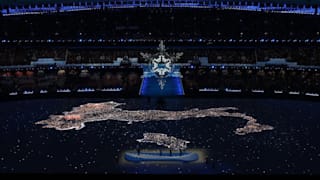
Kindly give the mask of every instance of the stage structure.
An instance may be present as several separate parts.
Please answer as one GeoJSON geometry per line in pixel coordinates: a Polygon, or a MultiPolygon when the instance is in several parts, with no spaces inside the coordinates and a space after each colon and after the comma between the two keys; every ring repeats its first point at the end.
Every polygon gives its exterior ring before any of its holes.
{"type": "Polygon", "coordinates": [[[169,149],[169,153],[160,149],[159,150],[161,151],[157,152],[152,151],[146,152],[140,152],[140,146],[138,146],[137,151],[137,152],[130,151],[125,153],[125,159],[128,161],[134,162],[139,163],[137,162],[152,161],[163,161],[170,162],[174,161],[183,162],[190,162],[195,161],[199,159],[199,155],[195,152],[185,151],[187,148],[187,144],[191,142],[186,140],[181,139],[171,136],[167,136],[167,134],[157,133],[144,133],[143,135],[143,139],[138,139],[136,140],[140,143],[154,143],[158,145],[167,147],[169,149]],[[172,151],[179,151],[178,153],[172,151]]]}
{"type": "Polygon", "coordinates": [[[158,52],[154,54],[146,53],[141,52],[140,54],[147,63],[146,65],[143,65],[144,72],[142,77],[143,79],[140,89],[140,95],[145,96],[167,96],[184,95],[183,85],[181,80],[182,76],[180,72],[180,67],[178,64],[174,64],[180,59],[180,57],[184,54],[181,52],[170,54],[167,52],[163,42],[161,40],[158,48],[158,52]]]}

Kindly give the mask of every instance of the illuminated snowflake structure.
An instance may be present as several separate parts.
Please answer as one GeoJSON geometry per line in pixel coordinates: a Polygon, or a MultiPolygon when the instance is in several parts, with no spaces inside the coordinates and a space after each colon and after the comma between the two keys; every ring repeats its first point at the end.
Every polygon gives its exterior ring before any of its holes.
{"type": "Polygon", "coordinates": [[[149,63],[150,71],[152,75],[158,78],[158,83],[160,87],[161,90],[163,90],[165,86],[166,82],[165,78],[169,76],[173,71],[173,63],[177,61],[184,54],[182,53],[177,53],[171,54],[167,53],[163,41],[162,42],[161,40],[158,48],[158,52],[154,54],[144,53],[140,53],[143,58],[149,63]]]}

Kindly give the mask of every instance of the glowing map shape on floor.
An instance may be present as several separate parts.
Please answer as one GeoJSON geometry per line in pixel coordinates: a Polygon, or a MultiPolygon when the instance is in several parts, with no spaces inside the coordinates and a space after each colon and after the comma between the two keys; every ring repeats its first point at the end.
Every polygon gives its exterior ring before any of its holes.
{"type": "Polygon", "coordinates": [[[70,111],[63,112],[63,115],[50,115],[48,119],[37,122],[35,123],[43,125],[43,128],[54,128],[57,130],[69,130],[74,129],[79,130],[85,127],[85,122],[91,122],[112,120],[129,122],[128,124],[135,122],[165,121],[173,121],[182,120],[190,118],[216,117],[229,117],[240,118],[248,121],[247,122],[244,127],[238,128],[234,132],[239,135],[244,135],[250,133],[260,132],[266,130],[272,130],[274,127],[257,123],[257,119],[251,116],[249,116],[243,113],[235,112],[227,112],[230,111],[235,111],[239,109],[235,107],[224,107],[216,108],[200,109],[196,108],[188,110],[178,111],[152,110],[127,110],[117,107],[126,103],[119,103],[112,101],[97,103],[90,103],[84,104],[74,108],[70,111]]]}

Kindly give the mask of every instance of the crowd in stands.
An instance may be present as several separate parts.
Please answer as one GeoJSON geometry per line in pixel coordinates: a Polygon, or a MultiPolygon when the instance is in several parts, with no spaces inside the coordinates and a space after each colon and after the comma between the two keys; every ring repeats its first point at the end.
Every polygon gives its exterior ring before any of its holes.
{"type": "Polygon", "coordinates": [[[282,91],[285,93],[291,92],[310,93],[320,93],[320,72],[316,69],[291,69],[276,67],[254,68],[235,67],[229,68],[192,68],[187,67],[180,70],[182,71],[184,88],[186,93],[200,92],[198,90],[202,88],[212,88],[220,90],[231,89],[235,89],[242,90],[242,92],[251,92],[251,90],[263,90],[267,93],[274,93],[274,91],[282,91]]]}
{"type": "MultiPolygon", "coordinates": [[[[106,63],[112,63],[118,58],[137,58],[139,63],[144,61],[139,52],[155,52],[160,39],[164,41],[169,53],[180,52],[184,53],[178,63],[197,62],[202,57],[207,57],[209,63],[228,64],[254,64],[261,61],[267,61],[273,58],[280,58],[303,65],[320,65],[320,47],[313,43],[320,42],[320,16],[314,15],[306,15],[278,14],[262,12],[247,12],[228,10],[206,9],[170,8],[135,8],[131,9],[105,9],[80,12],[58,13],[53,14],[0,17],[0,66],[21,65],[27,65],[41,58],[52,58],[56,60],[65,60],[67,64],[106,63]],[[225,42],[230,44],[225,45],[215,44],[215,42],[225,42]],[[245,42],[240,45],[236,44],[234,40],[245,42]],[[139,39],[140,44],[129,44],[139,39]],[[265,40],[274,43],[264,44],[265,40]],[[286,40],[286,44],[277,43],[286,40]],[[95,44],[90,42],[99,42],[99,45],[95,44]],[[175,42],[181,42],[178,46],[175,42]]],[[[194,68],[182,68],[183,81],[186,93],[196,91],[200,88],[236,88],[245,91],[251,89],[263,89],[267,91],[279,90],[290,91],[319,92],[320,74],[316,69],[258,68],[211,68],[198,67],[194,68]]],[[[61,68],[57,69],[36,68],[16,70],[0,68],[0,92],[22,91],[30,89],[36,90],[47,89],[53,91],[61,88],[76,89],[87,87],[96,89],[123,87],[138,92],[141,81],[142,69],[138,68],[83,69],[70,67],[70,69],[61,68]]]]}
{"type": "Polygon", "coordinates": [[[57,69],[42,68],[38,69],[9,70],[0,70],[0,93],[4,93],[7,94],[11,92],[15,92],[34,91],[38,93],[42,90],[46,90],[50,92],[55,92],[60,89],[69,89],[72,91],[77,91],[78,89],[87,88],[99,89],[108,88],[121,88],[125,91],[131,91],[138,92],[141,82],[142,69],[136,68],[117,68],[95,69],[82,69],[78,68],[62,69],[57,69]]]}
{"type": "Polygon", "coordinates": [[[318,39],[320,36],[320,23],[319,25],[320,16],[306,15],[279,14],[259,12],[247,12],[230,10],[204,9],[174,8],[134,8],[132,9],[117,9],[95,10],[83,12],[75,12],[39,15],[14,16],[10,17],[0,17],[0,39],[9,40],[17,40],[21,39],[34,40],[78,40],[82,39],[91,40],[97,40],[102,39],[107,40],[111,39],[124,40],[134,39],[151,40],[175,40],[201,39],[205,40],[212,39],[238,39],[280,39],[303,39],[318,39]]]}
{"type": "MultiPolygon", "coordinates": [[[[199,93],[199,89],[209,88],[216,89],[223,91],[227,89],[235,89],[240,90],[244,93],[249,93],[253,90],[262,90],[266,93],[274,93],[274,91],[282,91],[283,93],[294,92],[298,92],[302,95],[306,93],[316,93],[320,94],[320,71],[317,69],[307,69],[276,67],[235,67],[201,67],[191,68],[189,66],[181,68],[182,78],[185,94],[199,93]]],[[[21,94],[25,91],[33,91],[38,94],[41,90],[46,90],[51,93],[55,93],[59,90],[63,90],[68,89],[75,93],[78,89],[91,88],[98,91],[105,88],[123,88],[124,92],[129,92],[138,95],[142,79],[142,68],[117,68],[95,69],[87,68],[82,68],[38,69],[0,70],[0,95],[7,95],[12,92],[17,92],[21,94]]]]}
{"type": "Polygon", "coordinates": [[[186,62],[201,57],[208,57],[209,63],[254,63],[258,61],[266,61],[272,58],[282,58],[305,65],[319,65],[320,59],[319,49],[316,44],[309,44],[309,42],[320,42],[320,16],[308,15],[277,14],[261,12],[246,12],[230,10],[175,8],[135,8],[131,9],[111,9],[39,15],[0,17],[0,42],[3,46],[0,50],[0,65],[25,65],[42,57],[66,60],[68,64],[89,63],[111,63],[119,57],[137,57],[141,63],[140,52],[149,52],[154,50],[160,40],[165,40],[166,45],[176,46],[169,49],[175,52],[185,52],[179,62],[186,62]],[[228,47],[219,48],[215,42],[226,42],[228,47]],[[234,44],[234,40],[245,42],[240,45],[234,44]],[[286,39],[287,44],[276,44],[286,39]],[[265,41],[276,43],[264,45],[265,41]],[[84,40],[89,47],[83,47],[84,40]],[[139,43],[131,44],[129,43],[139,41],[139,43]],[[99,42],[98,46],[92,42],[99,42]],[[257,42],[252,45],[248,42],[257,42]],[[59,42],[57,45],[51,42],[59,42]],[[177,42],[181,42],[178,46],[177,42]],[[197,46],[192,48],[188,47],[197,46]]]}
{"type": "MultiPolygon", "coordinates": [[[[273,58],[283,58],[290,62],[296,62],[300,65],[320,65],[320,47],[280,47],[276,46],[276,47],[216,47],[203,47],[191,48],[185,47],[173,48],[169,47],[168,53],[181,52],[185,53],[177,63],[187,63],[201,57],[207,57],[209,63],[219,63],[228,64],[232,63],[245,64],[253,64],[259,61],[267,61],[273,58]]],[[[136,58],[142,63],[146,61],[141,57],[140,52],[144,52],[153,53],[156,48],[151,46],[149,49],[129,48],[130,49],[122,48],[118,48],[108,49],[100,47],[96,48],[83,48],[79,47],[75,48],[57,47],[25,47],[21,48],[17,47],[6,47],[1,49],[0,50],[0,65],[4,66],[13,65],[27,65],[41,58],[52,58],[56,60],[66,60],[66,64],[77,64],[100,63],[112,63],[118,58],[122,58],[126,57],[131,58],[136,58]]]]}

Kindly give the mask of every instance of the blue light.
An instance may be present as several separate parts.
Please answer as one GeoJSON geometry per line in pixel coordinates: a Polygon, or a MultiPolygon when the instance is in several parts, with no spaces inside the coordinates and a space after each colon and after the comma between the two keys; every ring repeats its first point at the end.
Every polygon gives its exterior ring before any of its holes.
{"type": "Polygon", "coordinates": [[[79,38],[79,42],[82,42],[84,40],[80,39],[79,38]]]}
{"type": "Polygon", "coordinates": [[[224,69],[225,67],[226,66],[222,65],[221,68],[224,69]]]}
{"type": "Polygon", "coordinates": [[[177,89],[178,89],[177,95],[184,95],[184,92],[182,83],[180,78],[176,77],[175,77],[177,89]]]}
{"type": "Polygon", "coordinates": [[[211,68],[214,69],[215,67],[216,66],[212,65],[211,68]]]}
{"type": "Polygon", "coordinates": [[[150,79],[148,78],[143,78],[141,87],[140,91],[140,95],[145,95],[147,93],[146,90],[146,84],[148,84],[148,82],[146,82],[150,79]]]}
{"type": "Polygon", "coordinates": [[[167,78],[166,87],[165,89],[161,90],[158,84],[157,78],[153,77],[144,77],[142,81],[142,82],[139,95],[152,96],[161,96],[180,95],[184,95],[184,92],[182,83],[180,78],[178,77],[171,77],[167,78]]]}
{"type": "Polygon", "coordinates": [[[194,67],[193,65],[190,66],[192,70],[194,67]]]}

